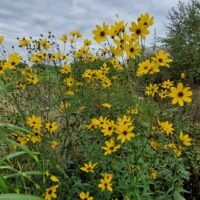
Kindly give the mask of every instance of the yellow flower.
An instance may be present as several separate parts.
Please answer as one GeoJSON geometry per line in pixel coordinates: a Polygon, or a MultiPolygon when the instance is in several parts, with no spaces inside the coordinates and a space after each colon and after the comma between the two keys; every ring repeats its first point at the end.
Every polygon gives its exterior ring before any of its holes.
{"type": "Polygon", "coordinates": [[[18,53],[15,52],[13,53],[8,56],[8,60],[5,64],[5,68],[8,69],[14,69],[14,67],[18,65],[20,62],[22,58],[18,53]]]}
{"type": "Polygon", "coordinates": [[[25,38],[24,36],[23,38],[19,40],[19,45],[22,47],[28,46],[30,44],[30,40],[25,38]]]}
{"type": "Polygon", "coordinates": [[[192,95],[192,90],[191,92],[190,87],[184,87],[182,83],[178,83],[177,87],[172,87],[170,88],[170,92],[169,97],[173,98],[172,100],[172,104],[177,104],[177,102],[180,106],[184,106],[184,102],[191,103],[192,99],[191,97],[192,95]]]}
{"type": "Polygon", "coordinates": [[[4,37],[2,36],[0,36],[0,46],[4,41],[4,37]]]}
{"type": "Polygon", "coordinates": [[[185,133],[185,136],[181,130],[179,138],[183,145],[187,146],[191,146],[191,142],[192,140],[187,133],[186,135],[185,133]]]}
{"type": "Polygon", "coordinates": [[[69,87],[72,87],[74,85],[75,81],[73,77],[68,77],[70,78],[66,78],[64,81],[65,85],[69,87]]]}
{"type": "Polygon", "coordinates": [[[83,168],[82,166],[80,169],[85,172],[87,173],[91,172],[94,173],[94,169],[98,163],[96,163],[92,164],[91,160],[89,163],[85,163],[83,168]]]}
{"type": "Polygon", "coordinates": [[[71,73],[71,65],[64,65],[60,70],[61,73],[63,74],[67,74],[71,73]]]}
{"type": "Polygon", "coordinates": [[[55,198],[57,198],[57,194],[56,193],[57,189],[59,186],[60,185],[57,185],[53,186],[49,188],[46,189],[45,196],[45,200],[57,199],[55,198]]]}
{"type": "Polygon", "coordinates": [[[145,39],[146,35],[150,33],[151,32],[147,29],[148,27],[141,22],[143,21],[139,21],[138,24],[134,22],[131,23],[131,27],[129,29],[132,33],[133,31],[132,36],[134,40],[138,40],[139,38],[144,39],[145,39]]]}
{"type": "Polygon", "coordinates": [[[158,124],[160,125],[161,131],[165,132],[168,136],[171,134],[173,134],[174,128],[173,129],[173,124],[168,122],[169,121],[161,122],[160,122],[158,118],[158,124]]]}
{"type": "Polygon", "coordinates": [[[169,96],[169,94],[168,90],[160,90],[158,94],[161,98],[162,99],[163,99],[169,96]]]}
{"type": "Polygon", "coordinates": [[[153,25],[154,21],[154,17],[150,16],[149,13],[143,13],[145,14],[141,14],[137,21],[141,24],[142,24],[147,27],[149,27],[153,25]]]}
{"type": "Polygon", "coordinates": [[[157,179],[158,177],[158,172],[156,170],[152,170],[151,174],[150,175],[151,180],[153,180],[153,181],[157,179]]]}
{"type": "Polygon", "coordinates": [[[120,145],[115,145],[115,143],[114,139],[110,139],[109,141],[105,141],[105,145],[107,145],[101,148],[104,150],[104,154],[105,156],[117,151],[120,147],[120,145]]]}
{"type": "Polygon", "coordinates": [[[104,135],[105,136],[111,136],[114,131],[115,127],[115,124],[113,120],[109,121],[105,121],[107,122],[101,126],[102,130],[101,131],[104,135]]]}
{"type": "Polygon", "coordinates": [[[67,34],[65,33],[61,36],[60,40],[65,43],[66,43],[67,39],[67,34]]]}
{"type": "Polygon", "coordinates": [[[157,149],[159,145],[158,145],[157,141],[153,140],[151,140],[150,144],[153,149],[156,150],[157,149]]]}
{"type": "Polygon", "coordinates": [[[82,192],[78,194],[80,195],[79,196],[81,200],[92,200],[95,199],[91,196],[90,196],[89,192],[82,192]]]}
{"type": "Polygon", "coordinates": [[[151,63],[150,60],[146,60],[144,61],[137,66],[139,66],[137,70],[137,76],[139,77],[143,75],[148,74],[149,71],[151,67],[151,63]]]}
{"type": "Polygon", "coordinates": [[[62,102],[59,106],[61,110],[65,110],[71,107],[71,104],[66,102],[64,103],[62,102]]]}
{"type": "Polygon", "coordinates": [[[51,47],[51,46],[50,42],[46,39],[40,39],[39,41],[39,45],[45,49],[46,50],[50,49],[51,47]]]}
{"type": "Polygon", "coordinates": [[[135,58],[135,56],[140,56],[141,49],[139,47],[139,42],[134,42],[136,43],[132,42],[128,42],[130,43],[126,43],[124,46],[124,51],[126,52],[127,58],[127,59],[131,58],[135,58]]]}
{"type": "Polygon", "coordinates": [[[47,124],[46,122],[45,128],[51,133],[57,130],[58,130],[58,124],[57,126],[56,122],[48,122],[47,124]]]}
{"type": "Polygon", "coordinates": [[[102,173],[103,179],[101,179],[99,184],[98,185],[98,186],[103,192],[106,188],[109,192],[112,192],[113,188],[112,190],[112,185],[111,181],[113,177],[112,174],[104,173],[103,175],[102,173]]]}
{"type": "Polygon", "coordinates": [[[57,141],[54,140],[50,142],[51,147],[54,151],[56,149],[59,144],[57,141]]]}
{"type": "Polygon", "coordinates": [[[117,125],[116,128],[116,132],[118,135],[117,140],[121,140],[121,143],[123,143],[127,140],[128,141],[130,141],[132,137],[135,137],[135,135],[132,131],[134,130],[134,126],[129,126],[126,124],[119,124],[121,125],[117,125]]]}
{"type": "Polygon", "coordinates": [[[181,79],[185,79],[185,73],[182,72],[180,76],[181,79]]]}
{"type": "Polygon", "coordinates": [[[86,39],[84,41],[84,46],[90,46],[92,42],[90,41],[92,40],[86,39]]]}
{"type": "Polygon", "coordinates": [[[27,119],[27,124],[32,127],[35,128],[41,128],[42,126],[42,121],[41,117],[38,117],[34,115],[33,115],[27,119]]]}
{"type": "Polygon", "coordinates": [[[155,53],[155,57],[151,57],[153,58],[151,59],[159,64],[159,66],[166,67],[170,67],[169,64],[169,63],[173,61],[173,60],[169,58],[169,53],[167,53],[162,50],[159,50],[161,51],[155,53]]]}
{"type": "Polygon", "coordinates": [[[50,175],[50,180],[53,182],[58,182],[59,183],[60,182],[58,178],[57,177],[52,175],[51,177],[50,175]]]}
{"type": "Polygon", "coordinates": [[[106,36],[108,35],[108,25],[105,24],[107,23],[103,23],[102,27],[101,27],[98,25],[96,25],[96,29],[92,31],[94,35],[94,40],[98,42],[98,43],[102,42],[106,40],[106,36]]]}
{"type": "Polygon", "coordinates": [[[38,75],[36,74],[28,74],[26,78],[26,79],[29,83],[34,85],[38,83],[39,81],[38,75]]]}
{"type": "Polygon", "coordinates": [[[158,94],[158,85],[156,84],[149,84],[146,88],[145,94],[149,96],[154,96],[157,92],[158,94]]]}
{"type": "Polygon", "coordinates": [[[173,81],[167,80],[168,81],[164,81],[161,85],[162,88],[167,89],[171,89],[169,88],[173,86],[173,81]]]}
{"type": "MultiPolygon", "coordinates": [[[[69,91],[66,91],[66,95],[70,96],[74,96],[75,94],[75,92],[71,90],[67,90],[69,91]]],[[[71,106],[71,105],[70,104],[70,106],[71,106]]]]}
{"type": "Polygon", "coordinates": [[[117,118],[117,123],[119,126],[122,125],[126,125],[131,126],[133,122],[133,119],[132,121],[131,117],[125,115],[124,114],[122,118],[117,118]]]}

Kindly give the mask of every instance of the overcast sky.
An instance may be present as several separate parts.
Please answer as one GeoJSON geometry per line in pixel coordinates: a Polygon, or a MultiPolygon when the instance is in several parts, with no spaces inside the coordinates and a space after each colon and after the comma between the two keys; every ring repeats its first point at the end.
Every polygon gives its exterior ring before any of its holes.
{"type": "Polygon", "coordinates": [[[137,19],[138,15],[143,12],[148,12],[155,17],[155,24],[152,29],[152,33],[155,28],[159,36],[164,36],[166,31],[164,26],[167,22],[168,11],[179,2],[176,0],[0,0],[0,35],[5,35],[6,43],[9,46],[16,43],[16,36],[33,36],[37,37],[41,33],[45,34],[50,31],[59,37],[62,33],[74,30],[80,31],[86,38],[92,38],[91,30],[95,28],[95,25],[103,22],[112,23],[116,20],[123,20],[130,22],[137,19]],[[116,13],[120,17],[116,18],[116,13]]]}

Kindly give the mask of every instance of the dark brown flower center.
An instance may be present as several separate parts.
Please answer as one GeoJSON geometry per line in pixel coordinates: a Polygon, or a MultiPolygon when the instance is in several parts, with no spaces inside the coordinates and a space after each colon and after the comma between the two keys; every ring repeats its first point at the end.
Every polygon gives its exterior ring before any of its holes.
{"type": "Polygon", "coordinates": [[[164,59],[160,58],[157,60],[161,63],[164,61],[162,60],[164,59]]]}
{"type": "Polygon", "coordinates": [[[52,194],[52,190],[49,190],[48,193],[49,195],[52,194]]]}
{"type": "Polygon", "coordinates": [[[104,37],[105,36],[105,32],[103,31],[101,31],[100,34],[101,37],[104,37]]]}
{"type": "Polygon", "coordinates": [[[123,135],[127,136],[126,135],[129,133],[127,131],[123,131],[123,135]]]}
{"type": "Polygon", "coordinates": [[[141,29],[137,29],[136,32],[137,35],[140,35],[141,33],[141,29]]]}
{"type": "Polygon", "coordinates": [[[14,66],[15,64],[15,62],[11,62],[11,65],[14,66]]]}
{"type": "Polygon", "coordinates": [[[0,66],[0,71],[4,69],[2,68],[4,67],[0,66]]]}
{"type": "Polygon", "coordinates": [[[131,54],[133,51],[134,53],[134,48],[132,46],[130,49],[131,54]]]}
{"type": "Polygon", "coordinates": [[[114,150],[114,147],[110,147],[110,150],[114,150]]]}
{"type": "Polygon", "coordinates": [[[178,95],[179,97],[183,97],[184,96],[183,92],[179,92],[178,95]]]}
{"type": "Polygon", "coordinates": [[[144,22],[145,27],[147,25],[149,24],[146,22],[144,22]]]}

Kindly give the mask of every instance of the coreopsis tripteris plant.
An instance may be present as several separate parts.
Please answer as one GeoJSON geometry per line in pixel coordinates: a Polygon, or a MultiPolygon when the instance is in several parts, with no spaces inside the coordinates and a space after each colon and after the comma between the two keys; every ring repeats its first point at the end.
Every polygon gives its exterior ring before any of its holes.
{"type": "Polygon", "coordinates": [[[105,41],[108,34],[108,26],[105,22],[101,25],[103,26],[101,27],[98,25],[96,25],[96,29],[92,31],[94,35],[94,40],[98,42],[99,43],[105,41]]]}
{"type": "Polygon", "coordinates": [[[116,133],[118,134],[117,139],[118,140],[120,140],[122,144],[123,143],[126,141],[130,141],[134,136],[135,138],[135,134],[133,133],[134,127],[135,126],[130,126],[126,124],[119,124],[121,125],[116,125],[116,133]]]}
{"type": "Polygon", "coordinates": [[[52,186],[46,189],[45,194],[45,200],[50,200],[58,198],[57,197],[57,193],[56,193],[59,186],[60,185],[56,185],[52,186]]]}
{"type": "Polygon", "coordinates": [[[99,182],[98,186],[103,192],[106,188],[109,192],[111,192],[113,191],[111,180],[112,182],[113,176],[113,175],[109,173],[104,173],[100,175],[104,178],[100,179],[100,184],[99,182]]]}
{"type": "Polygon", "coordinates": [[[173,124],[167,121],[161,122],[158,118],[158,123],[160,127],[161,131],[162,131],[168,135],[169,136],[171,134],[173,134],[174,128],[173,129],[173,124]]]}
{"type": "Polygon", "coordinates": [[[105,146],[102,147],[103,151],[104,149],[104,154],[105,156],[113,153],[117,151],[120,147],[120,145],[115,144],[115,140],[113,139],[109,139],[111,140],[105,141],[105,146]]]}
{"type": "Polygon", "coordinates": [[[157,84],[151,84],[150,82],[149,86],[146,87],[146,89],[145,94],[149,96],[154,96],[157,92],[158,94],[158,90],[159,88],[157,84]]]}
{"type": "Polygon", "coordinates": [[[11,54],[10,53],[7,60],[8,61],[4,63],[6,64],[4,64],[6,69],[13,69],[21,62],[22,58],[19,54],[20,53],[15,52],[11,54]]]}
{"type": "Polygon", "coordinates": [[[42,126],[42,119],[39,115],[38,117],[34,115],[30,116],[32,117],[28,117],[27,122],[27,124],[31,127],[40,129],[42,126]]]}
{"type": "Polygon", "coordinates": [[[71,73],[71,65],[69,65],[65,64],[60,70],[61,73],[63,74],[67,74],[71,73]]]}
{"type": "Polygon", "coordinates": [[[134,22],[131,23],[131,27],[129,29],[132,33],[132,38],[133,36],[134,40],[139,40],[141,37],[141,39],[145,39],[146,35],[150,33],[150,31],[146,28],[149,28],[145,25],[144,24],[140,19],[138,23],[134,22]]]}
{"type": "Polygon", "coordinates": [[[83,168],[82,166],[80,169],[85,172],[87,173],[91,172],[94,173],[94,169],[98,163],[94,163],[94,164],[90,161],[89,163],[85,163],[83,168]]]}
{"type": "Polygon", "coordinates": [[[143,13],[145,14],[141,14],[138,18],[137,21],[141,24],[142,24],[148,28],[149,27],[153,25],[154,23],[154,17],[149,15],[149,13],[143,13]]]}
{"type": "Polygon", "coordinates": [[[51,133],[57,131],[58,130],[58,126],[56,122],[49,122],[45,124],[45,128],[51,133]]]}
{"type": "Polygon", "coordinates": [[[102,106],[109,109],[110,107],[111,109],[112,105],[108,103],[103,103],[102,106]]]}
{"type": "Polygon", "coordinates": [[[153,181],[157,179],[158,178],[158,174],[157,170],[152,170],[150,176],[151,180],[153,180],[153,181]]]}
{"type": "Polygon", "coordinates": [[[30,44],[30,40],[24,37],[19,40],[19,45],[22,47],[26,47],[30,44]]]}
{"type": "Polygon", "coordinates": [[[155,57],[152,57],[152,60],[159,64],[159,66],[164,67],[170,67],[169,62],[170,64],[173,60],[169,58],[169,53],[163,52],[165,51],[161,50],[160,51],[155,53],[155,57]]]}
{"type": "Polygon", "coordinates": [[[67,34],[65,33],[61,36],[60,40],[65,43],[67,42],[67,34]]]}
{"type": "Polygon", "coordinates": [[[59,142],[58,142],[54,140],[50,142],[51,147],[53,150],[57,149],[57,148],[59,144],[59,142]]]}
{"type": "Polygon", "coordinates": [[[113,120],[107,120],[107,122],[103,125],[102,125],[101,129],[102,127],[101,131],[104,135],[105,136],[111,136],[113,133],[115,129],[115,124],[113,120]]]}
{"type": "Polygon", "coordinates": [[[161,87],[165,89],[170,89],[174,84],[174,82],[169,80],[162,82],[161,87]]]}
{"type": "Polygon", "coordinates": [[[179,138],[181,142],[184,146],[190,146],[191,144],[192,139],[190,138],[188,134],[184,134],[181,130],[179,137],[179,138]]]}
{"type": "MultiPolygon", "coordinates": [[[[88,162],[83,164],[80,170],[89,174],[80,173],[76,174],[76,170],[71,170],[71,164],[68,164],[68,155],[59,155],[63,150],[63,146],[68,148],[68,143],[64,140],[69,137],[70,146],[74,146],[78,144],[73,150],[68,152],[73,168],[77,164],[80,159],[91,160],[97,155],[99,169],[112,171],[117,174],[115,184],[116,188],[113,195],[119,194],[118,199],[127,196],[126,191],[120,190],[120,185],[123,180],[119,178],[118,167],[122,169],[126,176],[130,175],[125,166],[120,166],[122,159],[131,160],[131,168],[142,171],[143,166],[137,166],[137,159],[129,159],[130,152],[136,151],[130,156],[137,157],[142,147],[146,155],[144,167],[148,167],[153,164],[150,174],[146,173],[145,181],[150,179],[154,181],[158,178],[159,166],[153,166],[160,161],[160,152],[168,154],[173,153],[177,157],[181,156],[182,151],[191,145],[191,139],[189,135],[181,132],[177,137],[173,128],[177,126],[175,122],[164,121],[158,122],[159,129],[152,127],[148,129],[148,133],[144,136],[147,141],[145,146],[143,142],[143,134],[138,134],[138,138],[133,139],[136,125],[138,133],[147,131],[145,127],[150,125],[144,119],[145,108],[142,108],[142,104],[146,99],[142,96],[143,102],[136,102],[135,108],[129,101],[121,102],[120,98],[113,98],[115,90],[121,87],[125,90],[129,86],[131,91],[132,72],[131,68],[133,62],[137,67],[137,77],[145,76],[148,81],[154,78],[157,73],[161,71],[163,67],[168,67],[172,61],[169,54],[162,50],[156,52],[154,57],[143,61],[142,51],[143,47],[143,41],[149,33],[149,27],[153,24],[154,18],[147,13],[140,15],[136,22],[132,22],[130,28],[124,21],[116,22],[110,26],[104,23],[101,27],[97,25],[93,32],[95,40],[99,43],[103,42],[106,47],[100,50],[97,55],[92,52],[90,47],[92,42],[86,38],[80,48],[76,49],[76,43],[77,39],[82,37],[81,33],[74,31],[70,33],[71,38],[67,38],[67,34],[63,34],[60,39],[64,44],[64,48],[67,52],[67,45],[71,48],[70,54],[66,53],[62,53],[61,49],[48,38],[43,38],[38,40],[32,45],[32,40],[28,41],[24,38],[20,39],[21,46],[35,48],[30,55],[30,62],[37,64],[50,63],[49,72],[51,69],[51,64],[55,64],[57,78],[52,81],[51,78],[55,75],[50,72],[47,77],[52,84],[49,88],[50,96],[49,101],[50,109],[48,114],[53,115],[58,121],[45,123],[42,128],[42,118],[34,115],[28,118],[27,123],[30,127],[33,134],[25,136],[17,135],[15,138],[19,144],[28,146],[30,143],[32,148],[36,148],[42,157],[44,155],[44,167],[50,167],[55,170],[55,175],[49,175],[47,181],[52,182],[57,185],[45,189],[45,199],[49,200],[57,198],[57,190],[61,183],[63,187],[60,191],[59,198],[67,198],[62,196],[70,190],[69,194],[69,198],[75,198],[73,195],[78,193],[73,184],[74,178],[79,179],[81,190],[86,191],[90,187],[97,191],[97,195],[103,198],[110,193],[101,193],[101,191],[107,190],[112,193],[113,188],[112,181],[113,175],[105,172],[97,186],[96,172],[97,163],[88,162]],[[46,148],[44,152],[50,152],[57,157],[51,164],[49,156],[38,150],[41,146],[46,148]],[[68,176],[69,182],[62,177],[62,174],[66,169],[69,174],[73,171],[72,179],[68,176]],[[58,123],[60,131],[61,129],[63,134],[46,134],[47,131],[51,133],[58,130],[58,123]],[[130,69],[130,80],[126,82],[124,76],[130,69]],[[64,164],[64,169],[57,170],[60,163],[64,164]],[[69,60],[72,56],[76,62],[70,64],[69,60]],[[92,107],[88,102],[94,102],[97,106],[92,107]],[[171,137],[167,137],[163,134],[157,134],[158,130],[171,137]],[[84,124],[88,122],[88,118],[91,119],[89,123],[84,128],[84,124]],[[63,82],[64,79],[64,83],[58,88],[58,83],[63,82]],[[95,98],[90,99],[90,91],[95,98]],[[151,151],[146,151],[146,146],[151,149],[151,151]],[[87,134],[88,130],[95,133],[87,134]],[[54,46],[59,48],[57,52],[54,48],[54,46]],[[137,58],[136,57],[142,62],[138,64],[137,58]],[[152,163],[154,158],[159,159],[152,163]],[[123,117],[115,119],[118,115],[123,117]],[[57,172],[59,175],[59,180],[57,177],[57,172]],[[126,31],[129,27],[130,32],[126,31]],[[118,103],[121,103],[118,109],[118,103]],[[79,140],[83,138],[84,142],[79,140]],[[56,88],[55,93],[52,91],[56,88]],[[161,141],[164,137],[165,141],[161,141]],[[128,114],[123,116],[124,113],[128,114]],[[138,149],[135,148],[136,144],[138,149]],[[102,190],[96,190],[98,188],[102,190]]],[[[16,67],[23,59],[16,55],[4,61],[0,61],[0,75],[4,73],[8,64],[13,68],[16,74],[22,76],[22,80],[18,81],[15,88],[20,92],[19,88],[24,89],[24,94],[29,93],[32,89],[34,94],[34,87],[40,90],[46,94],[46,76],[38,74],[42,68],[37,69],[38,65],[22,69],[16,67]],[[40,76],[40,81],[39,85],[36,84],[40,76]]],[[[158,83],[159,80],[155,79],[156,83],[153,82],[146,86],[146,94],[163,99],[170,96],[174,104],[185,102],[189,102],[191,97],[190,89],[184,90],[184,86],[180,92],[180,87],[174,87],[174,82],[169,79],[163,82],[158,83]]],[[[92,200],[93,198],[89,192],[80,192],[79,197],[83,200],[92,200]]],[[[138,159],[142,164],[143,154],[140,154],[138,159]]],[[[157,98],[147,98],[152,103],[157,98]]],[[[40,114],[46,119],[47,112],[40,114]]],[[[137,173],[132,173],[133,179],[137,176],[137,173]]],[[[46,107],[46,101],[41,105],[46,107]]],[[[142,182],[142,175],[138,180],[142,182]]],[[[127,160],[127,167],[130,163],[127,160]]],[[[137,182],[133,185],[137,186],[137,182]]]]}
{"type": "Polygon", "coordinates": [[[184,106],[185,101],[187,103],[191,103],[192,100],[191,95],[192,97],[192,92],[190,88],[191,87],[183,87],[185,86],[181,83],[178,83],[177,87],[172,87],[170,88],[170,92],[169,97],[173,98],[172,100],[172,104],[177,104],[177,102],[180,106],[184,106]]]}
{"type": "Polygon", "coordinates": [[[81,200],[93,200],[94,199],[91,195],[90,197],[90,193],[88,192],[83,192],[79,193],[79,196],[81,200]]]}

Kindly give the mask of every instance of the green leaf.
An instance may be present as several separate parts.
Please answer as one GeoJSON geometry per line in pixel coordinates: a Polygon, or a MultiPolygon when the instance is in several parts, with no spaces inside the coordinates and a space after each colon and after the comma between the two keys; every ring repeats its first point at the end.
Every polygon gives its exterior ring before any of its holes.
{"type": "Polygon", "coordinates": [[[8,160],[19,156],[26,153],[27,152],[21,151],[17,151],[19,152],[11,153],[5,156],[0,159],[0,163],[5,162],[3,161],[8,160]]]}
{"type": "Polygon", "coordinates": [[[3,130],[1,132],[5,131],[3,132],[6,133],[10,133],[10,131],[16,131],[17,130],[23,133],[29,134],[33,135],[34,134],[30,131],[24,128],[22,128],[18,126],[12,125],[13,124],[0,123],[0,130],[3,130]]]}
{"type": "Polygon", "coordinates": [[[8,188],[5,180],[1,174],[0,175],[0,191],[4,192],[2,193],[7,193],[8,192],[8,188]]]}
{"type": "Polygon", "coordinates": [[[14,193],[9,193],[11,194],[0,194],[0,200],[44,200],[43,198],[31,195],[18,194],[14,193]]]}
{"type": "Polygon", "coordinates": [[[21,149],[25,152],[38,163],[39,161],[37,157],[34,152],[30,151],[27,147],[16,142],[9,139],[5,139],[5,140],[7,143],[11,143],[12,145],[16,145],[17,147],[21,149]]]}

